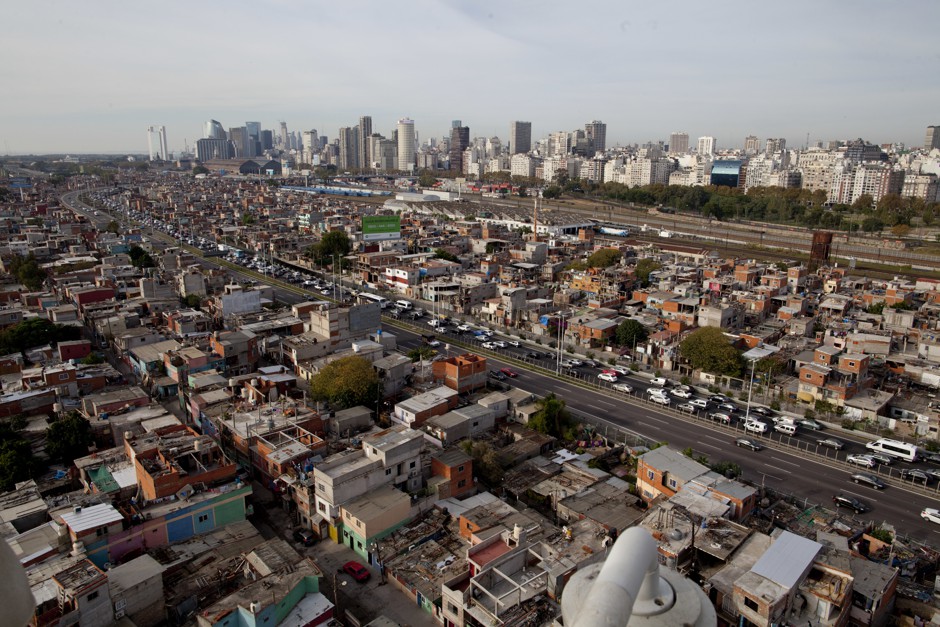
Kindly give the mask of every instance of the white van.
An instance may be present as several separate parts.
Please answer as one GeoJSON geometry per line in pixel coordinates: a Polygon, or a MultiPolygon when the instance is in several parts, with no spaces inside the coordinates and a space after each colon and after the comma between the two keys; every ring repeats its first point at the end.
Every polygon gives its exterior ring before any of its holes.
{"type": "Polygon", "coordinates": [[[780,433],[789,436],[794,436],[797,430],[797,426],[792,423],[780,422],[775,425],[775,430],[780,433]]]}
{"type": "Polygon", "coordinates": [[[758,421],[750,421],[745,424],[744,429],[749,432],[756,433],[766,433],[767,429],[767,425],[765,423],[758,421]]]}
{"type": "Polygon", "coordinates": [[[400,309],[405,310],[410,310],[413,308],[413,304],[409,301],[405,300],[395,300],[395,306],[400,309]]]}

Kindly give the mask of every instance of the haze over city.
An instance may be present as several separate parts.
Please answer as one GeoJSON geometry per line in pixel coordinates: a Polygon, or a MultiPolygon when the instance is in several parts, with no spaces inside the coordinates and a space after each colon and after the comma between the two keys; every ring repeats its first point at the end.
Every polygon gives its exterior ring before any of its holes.
{"type": "Polygon", "coordinates": [[[170,150],[176,153],[202,136],[202,123],[213,117],[227,127],[258,119],[268,129],[285,120],[293,131],[316,128],[329,135],[369,114],[377,131],[388,133],[400,117],[411,116],[421,139],[447,134],[452,119],[462,119],[474,136],[507,135],[510,120],[532,120],[532,137],[579,127],[592,118],[608,123],[608,145],[661,140],[678,130],[716,137],[720,147],[740,147],[748,134],[787,137],[794,147],[809,141],[862,137],[876,143],[897,141],[919,146],[925,125],[936,123],[940,86],[934,79],[938,57],[932,34],[940,14],[938,2],[854,2],[849,12],[843,4],[802,1],[773,6],[741,2],[715,3],[514,2],[503,5],[420,1],[407,3],[345,2],[326,7],[287,0],[214,4],[167,2],[146,11],[134,4],[15,3],[5,9],[9,28],[0,44],[8,95],[0,103],[0,152],[6,154],[56,152],[146,152],[146,126],[166,126],[170,150]]]}

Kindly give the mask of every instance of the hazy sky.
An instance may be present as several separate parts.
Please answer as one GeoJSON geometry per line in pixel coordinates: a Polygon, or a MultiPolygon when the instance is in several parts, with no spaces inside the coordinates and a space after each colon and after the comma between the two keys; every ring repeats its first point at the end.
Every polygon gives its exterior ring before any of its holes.
{"type": "Polygon", "coordinates": [[[862,137],[876,143],[898,141],[920,146],[927,125],[940,123],[940,49],[935,35],[940,16],[938,0],[789,0],[785,2],[739,1],[521,0],[483,1],[433,0],[316,2],[296,0],[127,2],[33,0],[5,3],[0,69],[0,153],[146,151],[146,126],[165,124],[171,151],[201,137],[203,121],[214,117],[228,129],[253,119],[269,129],[286,120],[289,130],[316,129],[334,139],[340,126],[354,126],[360,115],[372,115],[374,131],[388,135],[399,117],[413,117],[421,139],[448,134],[451,119],[462,119],[474,136],[498,135],[506,142],[510,119],[531,120],[534,139],[555,130],[572,130],[595,118],[607,123],[607,144],[667,140],[672,130],[717,137],[718,147],[741,146],[746,135],[787,138],[789,146],[802,146],[808,132],[812,141],[862,137]]]}

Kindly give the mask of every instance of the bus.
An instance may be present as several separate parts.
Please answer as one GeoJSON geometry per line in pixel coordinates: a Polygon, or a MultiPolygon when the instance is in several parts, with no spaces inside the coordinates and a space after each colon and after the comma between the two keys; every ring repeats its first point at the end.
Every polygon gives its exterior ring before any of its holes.
{"type": "Polygon", "coordinates": [[[389,305],[389,300],[381,296],[365,292],[359,293],[360,302],[367,303],[371,302],[378,303],[382,309],[386,309],[389,305]]]}
{"type": "Polygon", "coordinates": [[[900,441],[883,438],[866,444],[866,448],[874,452],[879,452],[900,459],[910,462],[916,461],[919,457],[917,445],[912,444],[900,441]]]}

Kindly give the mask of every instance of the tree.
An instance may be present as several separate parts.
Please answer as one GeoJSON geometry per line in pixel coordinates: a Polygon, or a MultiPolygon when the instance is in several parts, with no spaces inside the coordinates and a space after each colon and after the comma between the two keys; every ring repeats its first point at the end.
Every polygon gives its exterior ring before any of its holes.
{"type": "Polygon", "coordinates": [[[247,226],[253,224],[255,221],[255,219],[250,213],[246,212],[241,215],[241,221],[242,225],[247,226]]]}
{"type": "Polygon", "coordinates": [[[862,221],[861,228],[862,231],[872,233],[882,231],[885,226],[884,222],[878,218],[869,216],[862,221]]]}
{"type": "Polygon", "coordinates": [[[661,264],[653,259],[645,258],[638,260],[635,269],[635,274],[640,281],[643,288],[649,284],[649,277],[652,272],[661,268],[661,264]]]}
{"type": "Polygon", "coordinates": [[[112,220],[107,224],[106,231],[116,234],[119,234],[120,230],[120,226],[117,221],[112,220]]]}
{"type": "Polygon", "coordinates": [[[90,353],[80,361],[85,365],[95,365],[103,363],[105,361],[103,357],[97,353],[90,353]]]}
{"type": "Polygon", "coordinates": [[[319,242],[308,247],[306,252],[307,256],[312,258],[316,263],[323,264],[334,259],[334,256],[345,257],[351,250],[351,244],[348,235],[343,231],[330,231],[325,233],[319,242]]]}
{"type": "Polygon", "coordinates": [[[194,167],[192,171],[193,175],[208,174],[210,173],[209,169],[204,166],[200,165],[198,165],[194,167]]]}
{"type": "Polygon", "coordinates": [[[201,305],[202,299],[199,295],[195,294],[188,294],[183,300],[184,304],[189,307],[195,309],[199,309],[201,305]]]}
{"type": "Polygon", "coordinates": [[[5,492],[13,490],[17,482],[25,480],[38,473],[40,465],[33,456],[30,442],[10,423],[0,423],[0,491],[5,492]]]}
{"type": "Polygon", "coordinates": [[[422,345],[410,350],[407,354],[408,358],[413,362],[424,361],[431,359],[436,355],[436,351],[428,345],[422,345]]]}
{"type": "Polygon", "coordinates": [[[425,169],[420,172],[418,179],[419,186],[424,187],[431,187],[437,182],[437,178],[433,175],[426,169],[425,169]]]}
{"type": "Polygon", "coordinates": [[[636,320],[628,319],[620,323],[617,328],[615,334],[616,343],[620,346],[634,346],[645,341],[648,337],[648,332],[644,326],[636,320]]]}
{"type": "Polygon", "coordinates": [[[357,356],[350,356],[331,362],[312,378],[310,383],[311,395],[314,400],[327,402],[336,408],[343,409],[360,405],[372,406],[381,395],[381,383],[376,372],[369,361],[357,356]]]}
{"type": "Polygon", "coordinates": [[[870,212],[874,206],[874,200],[871,194],[861,194],[851,205],[852,209],[862,212],[870,212]]]}
{"type": "Polygon", "coordinates": [[[880,302],[871,304],[866,308],[866,312],[872,314],[881,315],[885,308],[886,304],[885,300],[880,302]]]}
{"type": "Polygon", "coordinates": [[[743,369],[743,359],[741,354],[730,342],[719,327],[703,327],[690,334],[680,345],[680,353],[682,357],[689,361],[693,368],[709,373],[735,377],[740,375],[743,369]]]}
{"type": "Polygon", "coordinates": [[[51,460],[60,462],[70,465],[76,459],[87,455],[89,446],[93,441],[93,437],[90,424],[87,420],[76,412],[70,412],[65,416],[58,419],[47,428],[46,435],[46,453],[51,460]]]}
{"type": "Polygon", "coordinates": [[[503,469],[497,459],[496,454],[492,447],[486,442],[469,440],[463,440],[460,444],[461,449],[473,459],[473,466],[474,474],[479,476],[485,484],[495,487],[499,485],[502,481],[503,475],[503,469]]]}
{"type": "Polygon", "coordinates": [[[43,284],[47,277],[46,270],[40,267],[35,257],[34,253],[31,252],[25,257],[17,255],[12,258],[8,266],[10,274],[14,276],[30,290],[35,291],[41,289],[43,284]]]}
{"type": "Polygon", "coordinates": [[[536,431],[561,439],[572,439],[568,437],[573,426],[571,417],[564,400],[556,397],[554,393],[550,393],[536,402],[539,409],[531,416],[527,426],[536,431]]]}
{"type": "Polygon", "coordinates": [[[542,197],[546,199],[555,199],[560,197],[562,192],[561,188],[557,185],[551,185],[542,190],[542,197]]]}
{"type": "Polygon", "coordinates": [[[594,268],[605,268],[614,265],[620,261],[622,254],[619,250],[613,249],[605,248],[597,251],[588,257],[587,262],[587,266],[594,268]]]}
{"type": "Polygon", "coordinates": [[[904,237],[908,235],[911,231],[911,227],[905,224],[899,224],[891,228],[891,233],[898,237],[904,237]]]}
{"type": "Polygon", "coordinates": [[[459,258],[454,254],[442,248],[438,248],[434,249],[435,257],[441,259],[454,262],[460,262],[459,258]]]}
{"type": "Polygon", "coordinates": [[[80,339],[82,334],[81,328],[55,324],[44,318],[32,318],[0,331],[0,354],[6,354],[16,352],[24,352],[31,348],[48,344],[80,339]]]}
{"type": "Polygon", "coordinates": [[[135,244],[129,249],[128,254],[131,260],[132,265],[138,268],[148,268],[157,267],[155,262],[148,252],[138,245],[135,244]]]}

